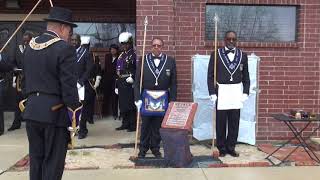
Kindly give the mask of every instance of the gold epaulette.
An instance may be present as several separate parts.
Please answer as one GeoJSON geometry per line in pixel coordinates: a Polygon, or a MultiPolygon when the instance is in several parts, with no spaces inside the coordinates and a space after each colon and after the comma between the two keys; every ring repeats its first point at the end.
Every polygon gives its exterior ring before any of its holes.
{"type": "Polygon", "coordinates": [[[40,50],[44,49],[57,42],[63,39],[56,37],[54,38],[49,40],[49,41],[42,43],[37,43],[36,40],[38,38],[32,38],[32,39],[29,43],[30,47],[34,50],[40,50]]]}

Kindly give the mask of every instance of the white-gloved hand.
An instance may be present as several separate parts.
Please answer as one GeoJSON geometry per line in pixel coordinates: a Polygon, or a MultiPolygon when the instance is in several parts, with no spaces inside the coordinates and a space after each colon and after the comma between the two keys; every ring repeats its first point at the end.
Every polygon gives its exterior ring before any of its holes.
{"type": "Polygon", "coordinates": [[[95,89],[100,85],[101,77],[102,76],[96,76],[95,84],[94,85],[94,89],[95,89]]]}
{"type": "Polygon", "coordinates": [[[139,100],[134,102],[138,111],[140,111],[142,104],[142,100],[139,100]]]}
{"type": "Polygon", "coordinates": [[[80,89],[82,87],[78,82],[77,84],[77,88],[80,89]]]}
{"type": "Polygon", "coordinates": [[[13,88],[16,88],[16,76],[13,76],[12,85],[13,88]]]}
{"type": "Polygon", "coordinates": [[[210,95],[210,99],[214,104],[216,102],[217,98],[218,97],[214,94],[212,95],[210,95]]]}
{"type": "Polygon", "coordinates": [[[132,77],[131,76],[127,78],[126,77],[126,82],[130,84],[132,84],[134,81],[132,77]]]}
{"type": "Polygon", "coordinates": [[[118,95],[118,88],[115,88],[114,92],[116,92],[114,93],[118,95]]]}
{"type": "Polygon", "coordinates": [[[242,96],[241,101],[244,102],[248,99],[248,94],[245,94],[245,92],[242,96]]]}

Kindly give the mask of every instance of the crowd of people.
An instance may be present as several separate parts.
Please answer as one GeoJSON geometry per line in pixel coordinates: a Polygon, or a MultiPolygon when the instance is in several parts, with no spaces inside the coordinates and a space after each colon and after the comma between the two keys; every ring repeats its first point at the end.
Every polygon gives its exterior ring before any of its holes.
{"type": "MultiPolygon", "coordinates": [[[[16,59],[12,61],[4,54],[0,54],[0,136],[4,133],[3,101],[4,95],[4,79],[2,74],[12,71],[14,75],[12,86],[17,90],[17,107],[12,125],[8,130],[20,129],[22,120],[26,121],[26,128],[29,144],[30,168],[30,180],[56,180],[62,177],[67,149],[70,142],[70,137],[69,133],[71,124],[75,122],[79,126],[78,139],[87,138],[88,132],[87,123],[94,123],[93,118],[97,87],[101,86],[104,90],[104,102],[111,102],[112,115],[115,119],[119,119],[119,113],[122,120],[122,125],[114,130],[136,131],[137,111],[142,119],[139,151],[138,158],[144,158],[149,149],[155,157],[161,157],[160,148],[161,137],[159,131],[169,102],[177,100],[177,75],[175,59],[161,51],[165,44],[162,38],[152,38],[150,52],[145,54],[141,61],[137,56],[133,45],[134,41],[132,34],[128,32],[124,32],[119,35],[119,45],[113,44],[109,47],[110,53],[106,57],[104,72],[100,66],[99,57],[93,55],[90,51],[90,38],[73,33],[73,28],[78,26],[72,22],[72,11],[61,7],[52,7],[47,19],[47,30],[36,38],[30,33],[25,33],[23,37],[23,43],[19,46],[16,59]],[[81,111],[81,117],[75,114],[81,111]],[[19,102],[23,99],[27,100],[23,103],[19,102]]],[[[250,84],[247,55],[236,47],[237,36],[235,31],[228,31],[225,35],[225,47],[217,49],[218,59],[214,53],[211,54],[208,72],[208,89],[211,101],[215,104],[217,112],[216,130],[217,134],[217,146],[221,157],[229,154],[235,157],[239,156],[235,149],[238,134],[240,109],[248,97],[250,84]]]]}

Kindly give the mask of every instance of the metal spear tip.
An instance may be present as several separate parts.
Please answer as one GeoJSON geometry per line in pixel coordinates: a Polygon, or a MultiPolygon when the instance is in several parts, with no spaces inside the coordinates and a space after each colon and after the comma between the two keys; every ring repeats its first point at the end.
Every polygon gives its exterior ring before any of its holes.
{"type": "Polygon", "coordinates": [[[218,22],[219,20],[219,18],[217,14],[215,14],[214,19],[215,22],[218,22]]]}
{"type": "Polygon", "coordinates": [[[145,16],[144,23],[145,26],[149,25],[148,24],[148,20],[147,16],[145,16]]]}

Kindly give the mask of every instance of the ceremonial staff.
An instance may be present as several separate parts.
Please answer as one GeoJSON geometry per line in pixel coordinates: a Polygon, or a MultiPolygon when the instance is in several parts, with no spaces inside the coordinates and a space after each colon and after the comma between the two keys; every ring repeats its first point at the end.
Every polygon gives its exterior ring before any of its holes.
{"type": "MultiPolygon", "coordinates": [[[[145,52],[146,35],[147,28],[148,22],[147,16],[146,15],[144,22],[144,35],[143,44],[142,55],[140,75],[140,79],[139,94],[141,94],[142,86],[143,74],[144,68],[145,52]]],[[[136,127],[135,142],[134,153],[134,157],[137,157],[137,152],[138,136],[139,132],[140,116],[140,109],[137,109],[137,118],[136,127]]]]}
{"type": "MultiPolygon", "coordinates": [[[[214,44],[214,89],[216,89],[217,79],[216,74],[217,76],[217,65],[216,67],[217,61],[217,46],[218,46],[217,42],[218,26],[218,17],[216,13],[214,17],[215,26],[214,37],[215,35],[214,44]]],[[[215,131],[214,124],[216,121],[216,112],[215,108],[216,104],[214,103],[213,119],[212,126],[212,145],[211,149],[213,150],[214,146],[214,133],[215,131]]]]}
{"type": "MultiPolygon", "coordinates": [[[[0,51],[1,54],[5,48],[9,43],[11,40],[16,34],[20,29],[25,22],[37,7],[40,3],[43,0],[38,0],[38,1],[35,5],[23,20],[18,27],[11,36],[6,42],[0,51]]],[[[53,5],[52,0],[49,0],[51,7],[53,7],[53,5]]]]}

